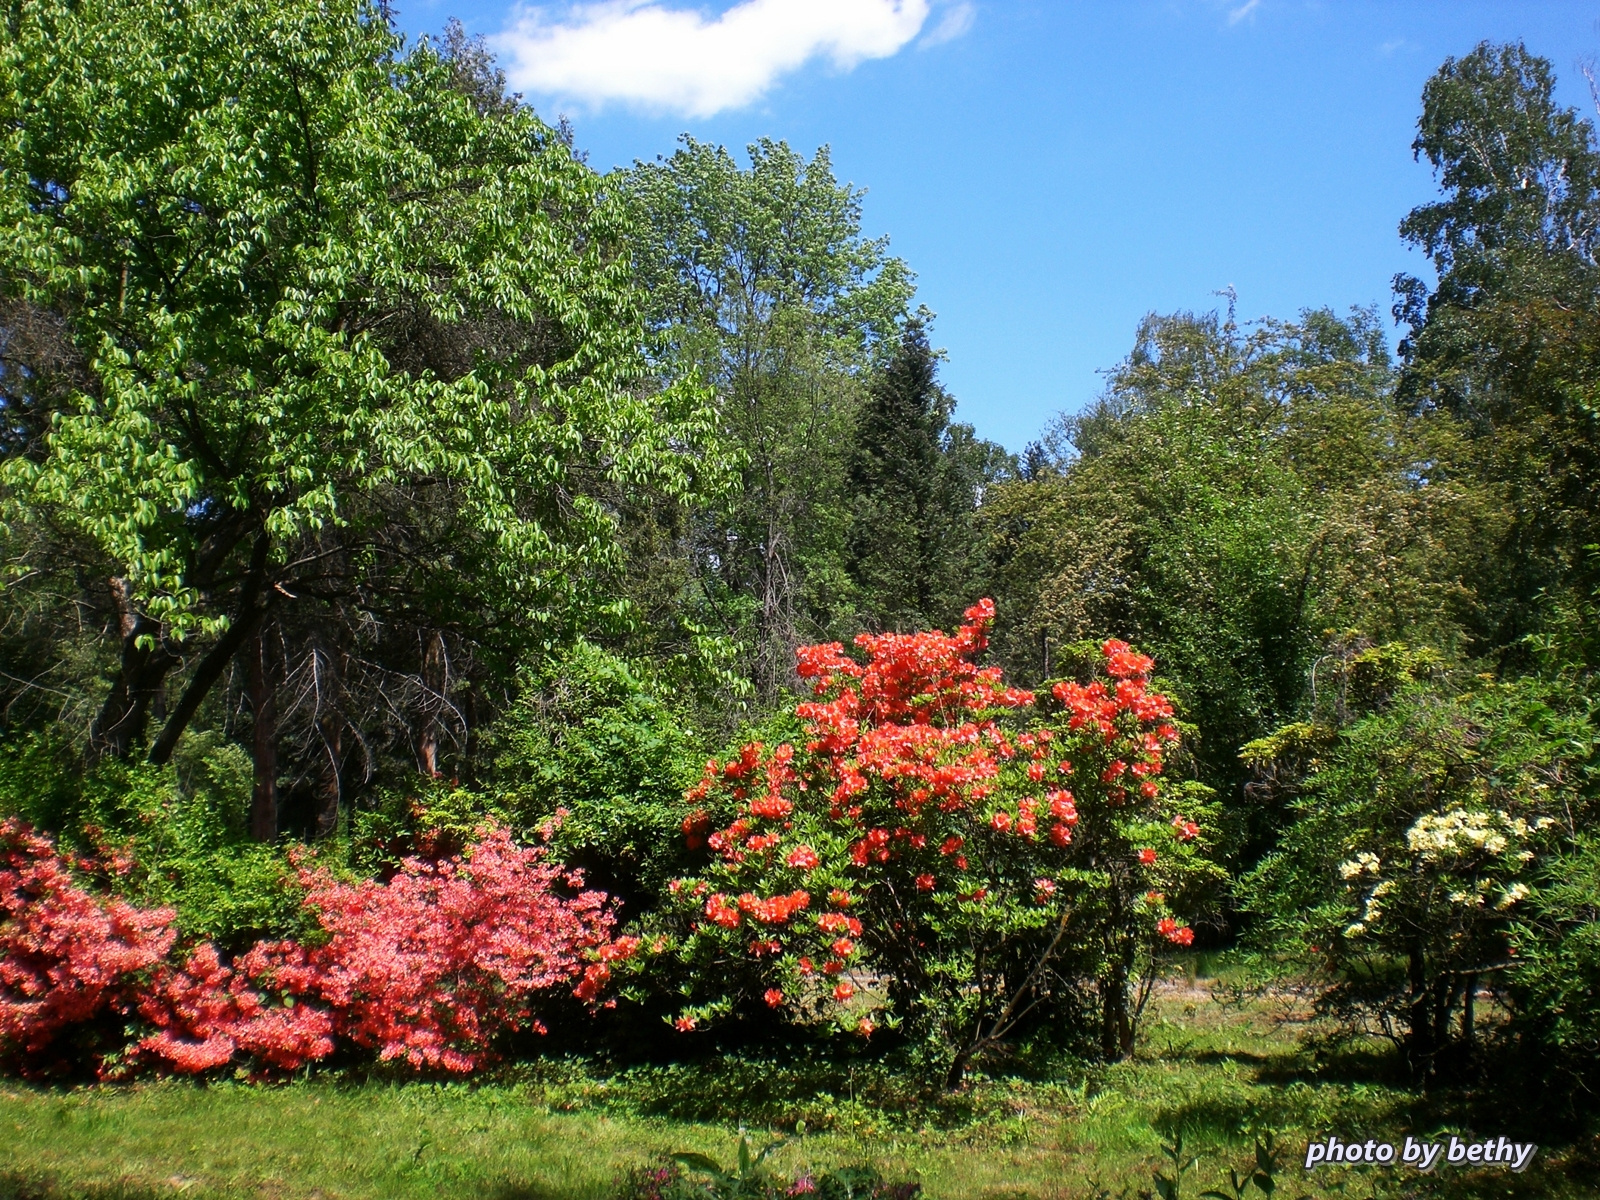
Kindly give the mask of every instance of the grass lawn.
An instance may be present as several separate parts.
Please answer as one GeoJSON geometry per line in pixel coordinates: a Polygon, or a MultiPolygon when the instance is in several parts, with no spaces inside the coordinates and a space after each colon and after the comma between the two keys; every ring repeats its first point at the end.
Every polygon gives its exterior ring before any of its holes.
{"type": "Polygon", "coordinates": [[[1151,1195],[1164,1139],[1179,1133],[1198,1162],[1181,1180],[1184,1198],[1218,1187],[1230,1165],[1245,1166],[1256,1130],[1273,1129],[1285,1151],[1277,1197],[1600,1197],[1592,1146],[1543,1148],[1526,1174],[1442,1167],[1430,1177],[1382,1168],[1334,1168],[1307,1176],[1299,1167],[1310,1136],[1401,1138],[1446,1129],[1542,1141],[1503,1105],[1438,1096],[1424,1100],[1383,1082],[1377,1054],[1320,1058],[1302,1047],[1303,1026],[1280,1023],[1267,1005],[1226,1006],[1204,984],[1164,987],[1152,1005],[1137,1058],[1108,1070],[1041,1081],[983,1080],[953,1100],[933,1099],[874,1067],[739,1062],[636,1070],[604,1078],[579,1061],[535,1063],[521,1079],[479,1085],[387,1084],[326,1077],[279,1085],[163,1083],[64,1090],[0,1082],[0,1198],[301,1197],[471,1197],[495,1200],[606,1198],[620,1169],[674,1150],[699,1150],[728,1161],[739,1125],[790,1130],[791,1141],[774,1156],[782,1168],[872,1162],[894,1177],[918,1177],[932,1199],[1037,1197],[1103,1199],[1151,1195]]]}

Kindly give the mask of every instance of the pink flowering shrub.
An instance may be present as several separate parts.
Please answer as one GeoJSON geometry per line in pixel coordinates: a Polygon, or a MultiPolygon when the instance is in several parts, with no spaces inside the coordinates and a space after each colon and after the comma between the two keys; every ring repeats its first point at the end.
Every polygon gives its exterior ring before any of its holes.
{"type": "Polygon", "coordinates": [[[120,900],[101,901],[78,886],[51,842],[15,819],[0,820],[0,1051],[31,1059],[46,1051],[64,1029],[94,1020],[110,1008],[124,1007],[131,981],[160,963],[175,942],[170,909],[144,910],[120,900]]]}
{"type": "Polygon", "coordinates": [[[331,1054],[338,1036],[418,1068],[468,1073],[489,1060],[494,1036],[518,1028],[544,1029],[534,1011],[537,999],[565,986],[584,1003],[597,1004],[615,963],[632,956],[638,940],[612,937],[615,921],[604,893],[583,889],[581,875],[546,861],[544,849],[517,847],[503,828],[489,827],[465,854],[436,862],[408,859],[388,882],[338,880],[324,869],[301,867],[306,902],[327,936],[321,944],[259,943],[229,966],[210,943],[199,943],[174,963],[173,913],[94,895],[80,885],[50,840],[14,820],[0,821],[0,1054],[35,1061],[65,1031],[111,1013],[138,1015],[153,1029],[132,1047],[126,1066],[155,1065],[191,1074],[245,1060],[289,1070],[331,1054]]]}
{"type": "Polygon", "coordinates": [[[610,979],[611,963],[632,955],[637,939],[611,939],[614,922],[605,893],[585,889],[569,900],[556,891],[563,886],[582,889],[582,874],[545,861],[543,848],[518,848],[504,828],[488,828],[466,855],[435,862],[411,858],[389,882],[346,883],[323,870],[302,870],[307,902],[330,937],[324,945],[308,948],[290,942],[258,945],[244,960],[252,976],[322,1004],[332,1016],[334,1030],[359,1045],[377,1050],[382,1060],[400,1059],[416,1067],[466,1073],[486,1062],[494,1035],[524,1026],[543,1031],[533,1003],[539,994],[569,983],[578,999],[593,1003],[610,979]]]}

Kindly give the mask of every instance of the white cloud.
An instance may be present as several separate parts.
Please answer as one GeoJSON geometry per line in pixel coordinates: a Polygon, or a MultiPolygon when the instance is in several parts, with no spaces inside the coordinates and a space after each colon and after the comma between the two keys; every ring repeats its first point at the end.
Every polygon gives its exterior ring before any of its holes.
{"type": "Polygon", "coordinates": [[[493,39],[512,83],[519,90],[597,106],[613,100],[700,117],[755,101],[782,76],[821,56],[843,70],[867,59],[892,56],[918,35],[929,15],[929,0],[743,0],[715,16],[644,0],[609,0],[572,6],[556,19],[547,7],[520,8],[511,27],[493,39]]]}
{"type": "Polygon", "coordinates": [[[975,5],[968,0],[960,0],[947,8],[940,21],[919,41],[919,46],[926,48],[946,43],[958,39],[970,30],[974,23],[976,15],[975,5]]]}
{"type": "Polygon", "coordinates": [[[1234,25],[1251,16],[1261,4],[1261,0],[1246,0],[1246,2],[1228,12],[1228,25],[1234,25]]]}

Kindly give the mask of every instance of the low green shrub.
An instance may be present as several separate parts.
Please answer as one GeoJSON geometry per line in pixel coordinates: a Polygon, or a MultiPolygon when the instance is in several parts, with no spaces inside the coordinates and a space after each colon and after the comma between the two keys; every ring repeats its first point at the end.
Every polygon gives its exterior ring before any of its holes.
{"type": "Polygon", "coordinates": [[[913,1200],[920,1192],[919,1182],[886,1180],[873,1166],[856,1165],[820,1172],[805,1170],[793,1176],[776,1172],[767,1165],[768,1156],[785,1143],[779,1139],[757,1150],[741,1131],[735,1163],[725,1166],[704,1153],[682,1152],[668,1155],[657,1165],[633,1168],[621,1175],[615,1200],[870,1200],[913,1200]]]}
{"type": "Polygon", "coordinates": [[[16,816],[55,836],[59,844],[114,892],[148,907],[172,907],[181,937],[213,942],[225,950],[240,949],[263,937],[293,936],[304,932],[301,893],[281,846],[251,843],[245,834],[252,768],[245,752],[213,732],[199,731],[182,741],[172,764],[162,767],[111,761],[84,772],[62,761],[63,748],[41,735],[21,740],[0,752],[0,816],[16,816]]]}

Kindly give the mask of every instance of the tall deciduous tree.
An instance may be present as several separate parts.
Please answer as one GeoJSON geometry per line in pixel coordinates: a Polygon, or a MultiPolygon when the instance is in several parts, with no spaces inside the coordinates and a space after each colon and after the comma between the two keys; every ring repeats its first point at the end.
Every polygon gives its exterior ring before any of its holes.
{"type": "Polygon", "coordinates": [[[750,168],[742,168],[729,151],[687,137],[670,159],[638,164],[620,180],[640,216],[642,234],[633,251],[648,292],[663,371],[697,375],[715,390],[721,431],[743,457],[739,494],[724,508],[694,517],[685,538],[709,619],[746,642],[752,674],[768,697],[792,678],[793,647],[824,629],[849,600],[844,558],[849,512],[843,498],[846,464],[865,372],[892,351],[911,296],[910,273],[901,261],[886,255],[886,240],[861,236],[860,191],[835,179],[826,147],[808,161],[782,142],[763,141],[749,147],[750,168]]]}
{"type": "MultiPolygon", "coordinates": [[[[118,609],[122,657],[92,732],[100,752],[131,753],[174,676],[182,682],[149,753],[163,762],[214,686],[263,629],[287,630],[338,668],[344,628],[401,626],[509,649],[552,644],[616,611],[595,578],[618,561],[615,512],[598,498],[609,488],[646,483],[676,497],[693,492],[709,425],[693,388],[646,388],[640,318],[626,250],[628,215],[557,134],[520,106],[488,103],[462,86],[463,62],[425,43],[407,52],[380,5],[302,0],[29,0],[8,10],[0,66],[0,293],[58,325],[81,365],[71,387],[26,397],[27,418],[0,465],[8,521],[45,523],[82,550],[118,609]]],[[[337,774],[339,716],[314,714],[337,774]]]]}
{"type": "Polygon", "coordinates": [[[1584,548],[1600,541],[1600,515],[1593,498],[1600,486],[1600,429],[1595,416],[1600,390],[1600,152],[1592,123],[1555,101],[1552,64],[1517,45],[1484,44],[1462,58],[1448,60],[1425,86],[1414,151],[1436,170],[1443,195],[1413,210],[1401,224],[1401,234],[1428,255],[1439,277],[1434,289],[1414,277],[1398,276],[1396,315],[1411,326],[1401,348],[1405,363],[1401,393],[1416,409],[1442,411],[1459,419],[1465,445],[1449,469],[1498,490],[1512,519],[1495,549],[1495,565],[1482,582],[1486,603],[1475,637],[1485,652],[1515,646],[1537,620],[1537,596],[1597,583],[1584,548]]]}

